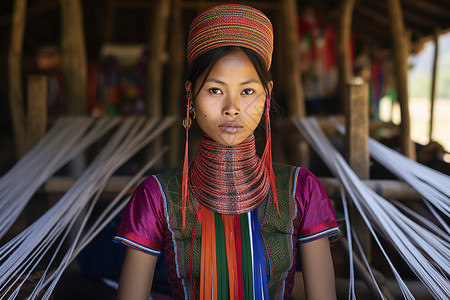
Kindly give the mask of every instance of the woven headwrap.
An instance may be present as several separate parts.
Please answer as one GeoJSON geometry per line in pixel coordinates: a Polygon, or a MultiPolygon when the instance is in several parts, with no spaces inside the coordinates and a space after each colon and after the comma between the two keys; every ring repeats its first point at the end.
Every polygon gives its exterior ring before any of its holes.
{"type": "Polygon", "coordinates": [[[209,50],[225,46],[236,46],[250,49],[257,53],[265,62],[268,70],[271,65],[273,46],[273,29],[270,20],[260,11],[254,8],[247,6],[235,4],[227,4],[212,7],[202,12],[198,17],[193,20],[189,30],[187,50],[187,60],[189,68],[192,69],[194,63],[197,58],[209,50]]]}
{"type": "MultiPolygon", "coordinates": [[[[198,58],[203,54],[210,50],[226,46],[233,46],[246,48],[252,50],[262,58],[269,70],[271,65],[273,48],[273,30],[271,22],[263,13],[256,9],[248,6],[233,4],[225,4],[212,7],[204,11],[197,17],[193,21],[190,27],[188,38],[187,55],[187,60],[190,70],[198,58]]],[[[275,184],[275,178],[272,166],[271,133],[269,112],[270,106],[270,95],[266,94],[265,124],[266,128],[266,145],[262,157],[258,164],[258,168],[264,168],[266,179],[268,177],[272,194],[273,201],[278,211],[278,205],[275,184]]],[[[185,227],[186,207],[190,206],[188,184],[189,173],[188,154],[188,132],[189,127],[186,127],[185,153],[184,158],[182,183],[183,231],[185,227]]],[[[189,109],[191,92],[187,92],[186,97],[187,102],[186,113],[186,120],[189,119],[190,113],[189,109]]],[[[236,209],[236,214],[240,211],[236,209]]]]}

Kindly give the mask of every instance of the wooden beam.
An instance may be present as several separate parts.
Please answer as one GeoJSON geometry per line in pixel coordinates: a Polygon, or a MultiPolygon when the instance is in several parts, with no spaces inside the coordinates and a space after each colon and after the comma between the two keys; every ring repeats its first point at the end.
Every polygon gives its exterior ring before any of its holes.
{"type": "Polygon", "coordinates": [[[375,24],[367,21],[366,17],[359,14],[355,13],[353,20],[352,32],[353,36],[356,33],[365,34],[379,40],[386,41],[390,41],[390,36],[385,33],[389,30],[389,24],[385,25],[381,24],[375,24]]]}
{"type": "Polygon", "coordinates": [[[304,97],[301,82],[301,74],[298,67],[297,42],[298,37],[297,34],[297,22],[296,18],[297,14],[297,6],[295,0],[283,0],[281,4],[282,6],[282,14],[283,30],[285,34],[283,38],[284,47],[282,49],[284,57],[284,69],[285,75],[288,100],[288,105],[289,116],[305,116],[306,112],[305,108],[304,97]]]}
{"type": "Polygon", "coordinates": [[[391,36],[393,45],[393,49],[395,69],[395,81],[396,83],[398,100],[400,104],[401,112],[401,145],[403,154],[408,157],[415,160],[416,156],[414,146],[410,137],[410,125],[409,104],[407,78],[408,66],[407,59],[408,51],[406,48],[405,29],[404,28],[403,17],[400,0],[386,0],[388,5],[388,10],[391,23],[391,36]]]}
{"type": "Polygon", "coordinates": [[[87,62],[85,44],[83,20],[83,14],[81,4],[81,0],[61,0],[62,24],[62,37],[61,41],[62,49],[62,67],[67,90],[67,102],[66,109],[68,114],[85,114],[87,106],[87,62]]]}
{"type": "MultiPolygon", "coordinates": [[[[150,8],[155,7],[155,3],[154,1],[142,0],[133,0],[121,1],[115,0],[117,1],[113,1],[113,4],[114,8],[150,8]]],[[[169,1],[171,0],[167,0],[169,1]]]]}
{"type": "MultiPolygon", "coordinates": [[[[410,202],[411,201],[422,201],[423,197],[407,183],[397,180],[377,180],[371,179],[369,180],[362,180],[367,186],[381,196],[387,199],[393,199],[410,202]]],[[[339,198],[341,196],[340,191],[340,183],[337,178],[319,177],[319,179],[323,185],[328,196],[331,197],[335,197],[339,198]]]]}
{"type": "MultiPolygon", "coordinates": [[[[49,0],[42,2],[38,2],[39,4],[34,5],[30,7],[27,7],[26,12],[26,17],[28,18],[29,17],[38,15],[52,9],[56,8],[59,4],[59,0],[49,0]]],[[[0,17],[0,27],[7,26],[11,25],[11,20],[12,22],[13,17],[10,13],[6,15],[0,17]]]]}
{"type": "Polygon", "coordinates": [[[363,15],[368,19],[372,20],[380,24],[384,25],[389,26],[390,22],[389,23],[389,18],[384,14],[366,6],[364,6],[361,4],[355,6],[355,11],[362,14],[363,15]]]}
{"type": "Polygon", "coordinates": [[[425,0],[427,1],[411,0],[403,0],[404,6],[412,7],[417,8],[418,11],[425,11],[431,15],[439,15],[445,17],[446,17],[450,16],[450,10],[448,5],[440,5],[436,3],[433,1],[425,0]]]}
{"type": "Polygon", "coordinates": [[[404,9],[403,13],[405,20],[406,21],[404,22],[409,21],[413,23],[419,24],[424,27],[434,28],[439,26],[440,25],[436,22],[436,18],[429,18],[425,17],[421,14],[405,10],[404,9]]]}
{"type": "MultiPolygon", "coordinates": [[[[407,184],[397,180],[363,180],[364,183],[370,188],[384,197],[390,199],[395,199],[407,202],[415,202],[422,201],[422,196],[407,184]]],[[[40,191],[48,193],[66,193],[76,181],[76,177],[54,176],[45,183],[40,191]]],[[[132,178],[131,176],[113,176],[108,181],[104,190],[105,193],[116,193],[121,191],[132,178]]],[[[322,183],[327,194],[331,197],[335,196],[340,198],[340,182],[335,178],[319,177],[319,179],[322,183]]],[[[143,177],[138,180],[134,186],[134,189],[141,182],[147,177],[143,177]]]]}
{"type": "Polygon", "coordinates": [[[350,57],[351,53],[350,48],[350,40],[351,36],[352,20],[353,12],[355,4],[355,0],[344,0],[341,1],[339,22],[338,27],[337,54],[337,59],[339,79],[340,100],[343,107],[341,109],[345,111],[346,100],[348,97],[346,88],[348,81],[349,83],[353,75],[350,57]]]}
{"type": "Polygon", "coordinates": [[[433,65],[432,81],[431,85],[430,106],[430,111],[429,132],[429,142],[431,142],[433,138],[433,130],[434,112],[435,96],[436,92],[437,72],[437,64],[439,56],[439,30],[436,30],[433,37],[435,47],[433,65]]]}
{"type": "Polygon", "coordinates": [[[8,59],[9,79],[9,101],[15,145],[17,157],[21,157],[25,152],[26,148],[25,137],[25,120],[23,99],[22,86],[22,61],[23,41],[26,19],[26,0],[19,0],[14,1],[13,20],[11,28],[11,43],[9,49],[8,59]]]}
{"type": "MultiPolygon", "coordinates": [[[[362,7],[366,9],[366,13],[372,12],[377,15],[377,19],[382,18],[386,13],[387,7],[385,2],[381,1],[372,1],[370,2],[362,2],[357,4],[357,7],[362,7]]],[[[410,19],[405,19],[404,21],[406,26],[411,29],[412,29],[415,35],[429,35],[430,25],[421,23],[416,23],[410,19]]],[[[358,22],[358,26],[364,25],[367,21],[358,22]]],[[[388,20],[387,26],[390,26],[390,19],[388,16],[387,20],[388,20]]],[[[386,32],[380,32],[386,34],[390,30],[386,30],[386,32]]],[[[367,13],[365,16],[370,17],[367,13]]]]}
{"type": "Polygon", "coordinates": [[[44,135],[46,131],[47,125],[47,76],[43,75],[30,75],[28,79],[28,94],[27,101],[28,105],[27,122],[27,150],[32,148],[44,135]]]}
{"type": "MultiPolygon", "coordinates": [[[[224,1],[206,1],[202,0],[204,1],[182,1],[181,4],[184,10],[185,9],[191,9],[202,10],[212,6],[223,4],[224,4],[224,1]]],[[[248,5],[259,9],[270,10],[279,10],[280,8],[280,4],[276,1],[239,1],[239,4],[246,5],[248,5]]]]}

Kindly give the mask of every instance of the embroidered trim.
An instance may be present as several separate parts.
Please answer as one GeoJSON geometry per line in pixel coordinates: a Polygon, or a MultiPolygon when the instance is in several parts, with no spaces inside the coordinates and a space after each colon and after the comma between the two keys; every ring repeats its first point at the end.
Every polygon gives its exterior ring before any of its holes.
{"type": "Polygon", "coordinates": [[[115,236],[113,240],[113,241],[117,243],[121,243],[133,248],[152,255],[159,256],[161,255],[161,251],[159,250],[152,249],[143,245],[140,244],[132,240],[125,237],[119,236],[115,236]]]}
{"type": "Polygon", "coordinates": [[[298,243],[304,243],[312,241],[322,237],[338,234],[340,232],[339,227],[333,227],[335,228],[330,228],[320,232],[314,234],[306,237],[300,238],[298,239],[298,243]]]}
{"type": "MultiPolygon", "coordinates": [[[[165,212],[166,217],[167,227],[171,234],[172,241],[174,249],[174,254],[175,258],[174,260],[177,276],[181,281],[183,287],[185,298],[186,300],[188,296],[188,294],[186,288],[186,286],[184,280],[180,275],[179,269],[178,266],[178,260],[177,243],[170,225],[169,215],[168,208],[168,203],[166,193],[162,184],[159,178],[155,175],[153,175],[157,182],[164,200],[164,204],[165,212]]],[[[195,286],[191,288],[195,289],[195,286]]]]}

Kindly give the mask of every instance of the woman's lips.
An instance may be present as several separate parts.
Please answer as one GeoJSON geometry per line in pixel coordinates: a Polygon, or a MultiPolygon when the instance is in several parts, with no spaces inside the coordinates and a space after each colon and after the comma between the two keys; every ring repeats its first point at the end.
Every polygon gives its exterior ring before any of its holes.
{"type": "Polygon", "coordinates": [[[234,133],[240,130],[243,126],[236,124],[221,124],[223,125],[219,125],[219,128],[224,131],[230,133],[234,133]]]}

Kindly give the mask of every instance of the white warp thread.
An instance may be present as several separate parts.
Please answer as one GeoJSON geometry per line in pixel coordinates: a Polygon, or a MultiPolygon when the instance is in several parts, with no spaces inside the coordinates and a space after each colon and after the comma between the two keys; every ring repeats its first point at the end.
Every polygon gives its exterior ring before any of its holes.
{"type": "Polygon", "coordinates": [[[363,218],[389,264],[399,284],[401,291],[406,299],[413,299],[412,295],[385,252],[374,229],[390,241],[417,276],[424,284],[436,299],[448,299],[450,295],[450,285],[447,278],[450,271],[450,246],[447,240],[440,237],[439,234],[421,226],[405,216],[390,202],[374,192],[359,179],[343,158],[334,148],[323,133],[316,120],[311,118],[293,119],[296,125],[344,187],[363,218]]]}
{"type": "Polygon", "coordinates": [[[74,157],[93,143],[119,123],[120,118],[102,118],[93,124],[95,119],[88,117],[65,117],[58,120],[49,132],[21,159],[3,176],[0,179],[0,221],[0,238],[4,236],[25,207],[38,188],[58,170],[74,157]]]}
{"type": "MultiPolygon", "coordinates": [[[[48,299],[63,271],[74,256],[74,251],[88,217],[107,181],[116,170],[132,156],[167,129],[174,122],[174,118],[164,118],[155,130],[154,127],[158,121],[154,120],[147,122],[142,118],[126,118],[121,125],[100,153],[69,190],[49,211],[6,244],[0,248],[0,286],[10,289],[14,284],[19,282],[18,278],[24,275],[24,279],[20,282],[18,287],[9,299],[14,299],[23,283],[38,265],[45,254],[49,253],[50,249],[56,246],[56,250],[47,266],[43,275],[29,299],[34,299],[46,285],[50,284],[43,299],[48,299]],[[77,225],[75,241],[69,249],[63,256],[56,269],[52,271],[51,280],[46,280],[46,276],[57,256],[61,256],[60,250],[67,236],[76,224],[77,225]],[[88,205],[90,205],[86,214],[80,225],[76,221],[88,205]]],[[[86,241],[94,236],[88,237],[83,236],[82,241],[86,246],[86,241]]],[[[82,250],[78,244],[77,252],[82,250]]]]}

